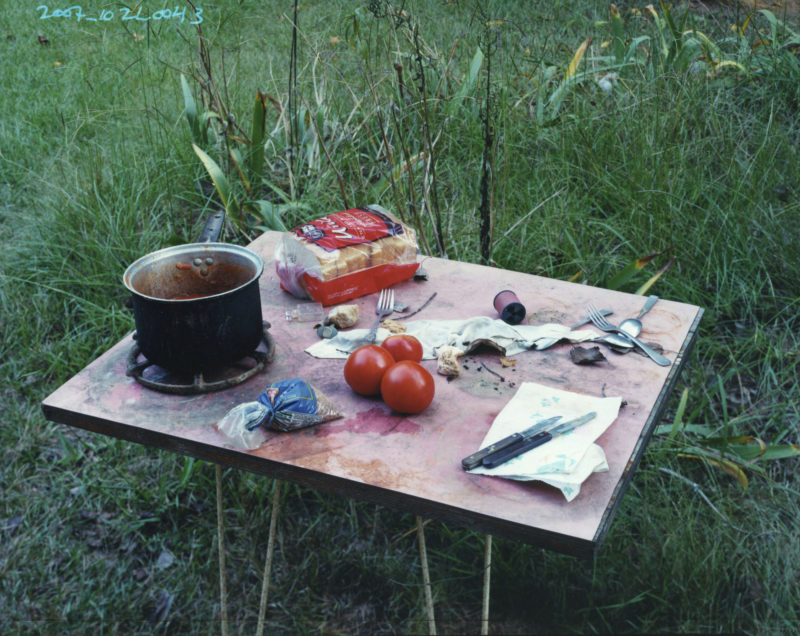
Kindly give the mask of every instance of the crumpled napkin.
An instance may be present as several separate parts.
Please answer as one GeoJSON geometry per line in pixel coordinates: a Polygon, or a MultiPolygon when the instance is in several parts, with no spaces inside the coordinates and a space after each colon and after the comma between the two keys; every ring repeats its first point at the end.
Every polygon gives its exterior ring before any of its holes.
{"type": "Polygon", "coordinates": [[[560,419],[554,426],[593,411],[598,414],[594,419],[568,433],[557,436],[550,441],[492,469],[478,467],[468,472],[523,481],[541,481],[561,490],[567,501],[571,501],[579,494],[581,485],[592,473],[608,471],[608,465],[603,449],[593,442],[616,420],[621,404],[621,397],[610,397],[600,398],[557,389],[525,381],[495,419],[479,448],[484,447],[514,433],[522,431],[541,420],[560,415],[560,419]]]}
{"type": "MultiPolygon", "coordinates": [[[[571,342],[583,342],[597,337],[596,331],[588,330],[571,331],[569,327],[557,324],[533,325],[510,325],[501,320],[483,316],[462,320],[420,320],[404,323],[407,329],[406,333],[414,336],[423,344],[423,359],[435,359],[435,349],[446,345],[458,347],[466,353],[481,344],[488,344],[495,347],[505,355],[510,356],[535,348],[537,340],[567,339],[571,342]]],[[[317,341],[304,351],[317,358],[345,358],[355,349],[365,344],[366,329],[355,329],[339,332],[334,338],[317,341]]],[[[375,343],[380,343],[392,333],[379,327],[375,343]]]]}

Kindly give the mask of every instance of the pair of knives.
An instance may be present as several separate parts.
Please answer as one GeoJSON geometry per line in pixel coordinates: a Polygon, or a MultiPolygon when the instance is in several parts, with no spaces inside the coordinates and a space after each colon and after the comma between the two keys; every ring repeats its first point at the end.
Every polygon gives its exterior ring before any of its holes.
{"type": "Polygon", "coordinates": [[[493,468],[500,465],[513,458],[548,442],[555,437],[568,432],[590,421],[596,417],[596,412],[590,412],[582,416],[557,425],[562,416],[557,416],[540,421],[527,429],[504,438],[476,452],[462,460],[462,468],[467,471],[482,466],[486,468],[493,468]]]}

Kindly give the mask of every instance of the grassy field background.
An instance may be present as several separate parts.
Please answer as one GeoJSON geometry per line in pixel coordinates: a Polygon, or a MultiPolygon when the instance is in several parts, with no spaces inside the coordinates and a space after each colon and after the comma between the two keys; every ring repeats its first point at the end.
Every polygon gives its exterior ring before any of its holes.
{"type": "MultiPolygon", "coordinates": [[[[27,632],[220,632],[213,465],[47,423],[38,406],[43,398],[134,327],[120,278],[127,263],[161,246],[192,240],[217,200],[192,141],[219,164],[230,188],[227,240],[244,244],[266,227],[290,226],[348,205],[378,202],[414,222],[429,253],[553,277],[642,292],[702,306],[706,310],[694,352],[597,559],[588,562],[495,539],[491,612],[493,633],[613,632],[796,633],[800,627],[799,415],[800,28],[795,17],[719,2],[706,11],[637,2],[617,4],[618,16],[607,2],[310,2],[298,5],[295,61],[291,3],[232,0],[183,5],[99,3],[74,10],[23,0],[0,10],[0,341],[0,631],[27,632]],[[254,102],[263,104],[264,134],[252,127],[254,102]],[[186,113],[192,102],[199,112],[195,129],[186,113]]],[[[268,633],[414,633],[427,631],[413,517],[287,485],[281,492],[282,511],[267,621],[268,633]]],[[[273,481],[225,470],[229,613],[235,634],[255,628],[273,481]]],[[[483,537],[434,521],[425,529],[440,633],[477,632],[479,623],[483,537]]]]}

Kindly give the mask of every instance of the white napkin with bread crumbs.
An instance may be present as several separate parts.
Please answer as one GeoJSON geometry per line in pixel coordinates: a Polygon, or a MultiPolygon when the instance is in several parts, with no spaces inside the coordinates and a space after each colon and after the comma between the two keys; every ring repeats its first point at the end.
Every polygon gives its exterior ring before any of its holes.
{"type": "Polygon", "coordinates": [[[594,411],[598,414],[594,419],[570,432],[555,437],[550,441],[492,469],[481,467],[473,469],[469,473],[501,477],[522,481],[541,481],[561,490],[567,501],[571,501],[579,494],[581,485],[591,474],[609,470],[604,450],[595,442],[616,419],[622,402],[621,397],[596,397],[558,389],[531,382],[524,382],[495,419],[480,446],[482,448],[514,433],[521,432],[539,421],[558,415],[562,418],[551,426],[555,426],[594,411]]]}
{"type": "MultiPolygon", "coordinates": [[[[595,338],[599,335],[591,329],[572,331],[569,327],[557,324],[533,325],[510,325],[501,320],[483,316],[462,320],[421,320],[404,322],[406,333],[414,336],[423,344],[423,358],[436,359],[435,349],[444,346],[455,346],[466,353],[481,344],[488,344],[495,347],[505,356],[511,356],[535,348],[536,341],[542,339],[581,342],[595,338]]],[[[317,358],[346,358],[352,351],[366,343],[367,329],[354,329],[340,332],[333,338],[319,340],[304,351],[317,358]]],[[[380,343],[392,333],[380,327],[375,342],[380,343]]]]}

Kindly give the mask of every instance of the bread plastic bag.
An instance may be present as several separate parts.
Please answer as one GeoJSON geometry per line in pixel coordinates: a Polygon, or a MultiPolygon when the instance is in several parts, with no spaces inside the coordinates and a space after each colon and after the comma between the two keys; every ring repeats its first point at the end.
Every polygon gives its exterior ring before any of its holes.
{"type": "Polygon", "coordinates": [[[240,404],[230,410],[218,423],[218,428],[231,444],[239,448],[251,450],[265,443],[268,429],[287,432],[329,421],[343,416],[342,412],[332,403],[330,399],[310,384],[299,378],[271,383],[255,401],[240,404]]]}
{"type": "Polygon", "coordinates": [[[284,234],[276,247],[275,264],[281,287],[298,298],[310,298],[327,306],[376,292],[393,284],[412,277],[418,268],[417,257],[418,248],[416,232],[379,205],[337,212],[304,224],[284,234]]]}

